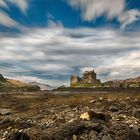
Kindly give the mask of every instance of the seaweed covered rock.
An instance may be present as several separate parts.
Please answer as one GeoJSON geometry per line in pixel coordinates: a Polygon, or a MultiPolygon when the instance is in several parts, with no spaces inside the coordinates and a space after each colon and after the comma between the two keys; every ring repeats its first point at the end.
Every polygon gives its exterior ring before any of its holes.
{"type": "Polygon", "coordinates": [[[10,135],[6,140],[30,140],[30,138],[26,133],[22,132],[15,132],[11,134],[10,135]]]}

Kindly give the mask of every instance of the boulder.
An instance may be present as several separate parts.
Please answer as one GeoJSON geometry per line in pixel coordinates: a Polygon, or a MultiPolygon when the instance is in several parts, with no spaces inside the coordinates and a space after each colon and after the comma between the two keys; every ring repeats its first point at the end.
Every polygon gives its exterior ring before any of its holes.
{"type": "Polygon", "coordinates": [[[127,132],[128,134],[128,140],[140,140],[140,127],[136,126],[134,126],[127,132]]]}
{"type": "Polygon", "coordinates": [[[81,113],[80,119],[87,120],[97,119],[101,120],[108,121],[112,118],[110,114],[106,114],[101,112],[89,111],[90,112],[86,112],[82,114],[81,113]]]}
{"type": "Polygon", "coordinates": [[[95,123],[91,121],[87,121],[86,123],[85,121],[85,125],[86,129],[91,130],[93,130],[97,132],[102,132],[100,131],[104,128],[103,127],[101,123],[95,123]]]}
{"type": "Polygon", "coordinates": [[[86,112],[80,115],[80,119],[85,120],[90,120],[91,119],[89,114],[87,113],[89,112],[86,112]]]}
{"type": "Polygon", "coordinates": [[[89,138],[92,140],[98,140],[97,135],[97,133],[95,131],[91,130],[89,134],[89,138]]]}
{"type": "Polygon", "coordinates": [[[135,109],[134,107],[133,112],[133,116],[136,118],[140,119],[140,109],[135,109]]]}
{"type": "Polygon", "coordinates": [[[77,134],[81,134],[86,128],[84,123],[80,121],[74,121],[74,122],[66,124],[67,125],[61,126],[63,127],[54,132],[52,137],[54,137],[51,139],[56,140],[63,140],[63,139],[72,137],[72,136],[77,134]]]}
{"type": "Polygon", "coordinates": [[[8,115],[12,113],[13,112],[9,109],[0,109],[0,115],[8,115]]]}
{"type": "Polygon", "coordinates": [[[102,140],[113,140],[111,136],[109,135],[104,135],[102,138],[102,140]]]}
{"type": "Polygon", "coordinates": [[[97,119],[101,120],[108,121],[113,118],[110,116],[112,115],[105,113],[101,112],[89,111],[88,113],[90,117],[90,119],[97,119]]]}
{"type": "Polygon", "coordinates": [[[91,104],[96,102],[96,100],[91,100],[89,103],[91,104]]]}
{"type": "Polygon", "coordinates": [[[115,105],[111,105],[109,108],[110,111],[114,112],[118,112],[118,107],[115,105]]]}
{"type": "Polygon", "coordinates": [[[11,134],[10,135],[6,140],[30,140],[30,138],[26,133],[22,132],[15,132],[11,134]]]}

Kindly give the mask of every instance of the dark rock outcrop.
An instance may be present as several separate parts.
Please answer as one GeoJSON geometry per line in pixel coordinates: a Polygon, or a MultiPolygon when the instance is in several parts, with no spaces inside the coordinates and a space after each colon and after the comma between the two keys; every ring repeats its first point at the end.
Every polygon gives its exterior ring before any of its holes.
{"type": "Polygon", "coordinates": [[[109,114],[106,114],[101,112],[89,111],[88,113],[91,119],[97,119],[101,120],[108,121],[112,118],[109,114]]]}
{"type": "Polygon", "coordinates": [[[6,79],[2,76],[4,75],[0,74],[0,81],[5,82],[6,82],[6,79]]]}
{"type": "Polygon", "coordinates": [[[26,134],[22,132],[14,132],[16,133],[12,133],[7,139],[8,140],[30,140],[30,137],[26,134]]]}
{"type": "Polygon", "coordinates": [[[134,107],[133,112],[133,116],[139,119],[140,119],[140,109],[135,109],[134,107]]]}
{"type": "Polygon", "coordinates": [[[76,121],[71,123],[70,123],[65,126],[63,126],[60,130],[56,131],[53,135],[53,140],[61,140],[65,138],[69,138],[73,136],[75,134],[81,134],[86,128],[84,123],[80,121],[76,121]]]}

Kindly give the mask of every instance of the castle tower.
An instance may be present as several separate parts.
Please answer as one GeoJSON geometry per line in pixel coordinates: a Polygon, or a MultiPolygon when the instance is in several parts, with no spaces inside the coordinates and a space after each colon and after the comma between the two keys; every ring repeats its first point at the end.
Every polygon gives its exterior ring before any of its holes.
{"type": "Polygon", "coordinates": [[[91,83],[97,83],[96,74],[94,71],[95,70],[91,71],[86,71],[83,75],[83,79],[82,77],[83,83],[93,84],[91,83]]]}
{"type": "Polygon", "coordinates": [[[79,76],[73,75],[70,77],[70,83],[71,87],[72,87],[78,83],[79,81],[79,76]]]}

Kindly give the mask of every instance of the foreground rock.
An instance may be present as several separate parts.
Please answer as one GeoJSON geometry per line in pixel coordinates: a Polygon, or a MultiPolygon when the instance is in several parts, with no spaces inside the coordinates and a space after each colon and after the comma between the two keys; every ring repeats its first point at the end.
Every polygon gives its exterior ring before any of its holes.
{"type": "Polygon", "coordinates": [[[53,139],[56,140],[61,140],[65,138],[67,138],[72,139],[73,135],[80,134],[86,129],[85,124],[84,123],[79,121],[74,121],[76,122],[73,122],[63,126],[62,128],[56,131],[53,135],[53,139]]]}
{"type": "Polygon", "coordinates": [[[140,109],[133,109],[133,113],[134,117],[138,118],[139,120],[140,118],[140,109]]]}
{"type": "Polygon", "coordinates": [[[8,115],[12,113],[11,109],[0,109],[0,115],[8,115]]]}
{"type": "Polygon", "coordinates": [[[110,114],[106,114],[101,112],[89,111],[88,112],[81,114],[80,118],[84,120],[90,120],[97,119],[101,120],[108,121],[111,119],[111,115],[110,114]]]}
{"type": "Polygon", "coordinates": [[[22,132],[15,132],[11,134],[9,135],[11,136],[7,136],[9,137],[5,140],[30,140],[30,138],[26,133],[22,132]]]}
{"type": "MultiPolygon", "coordinates": [[[[56,97],[51,97],[51,99],[47,96],[39,96],[39,98],[33,98],[31,101],[31,96],[26,96],[26,97],[22,96],[22,100],[27,109],[24,109],[22,105],[21,109],[15,107],[17,103],[21,106],[21,98],[16,102],[18,96],[10,98],[8,105],[2,105],[4,109],[10,106],[12,113],[9,115],[0,115],[0,140],[24,140],[28,139],[33,140],[140,140],[140,132],[139,105],[139,100],[134,97],[129,97],[125,96],[124,99],[115,97],[111,98],[105,98],[103,95],[98,97],[93,98],[93,94],[90,100],[88,95],[88,101],[86,98],[82,99],[80,94],[80,97],[76,95],[76,97],[72,96],[56,97]],[[114,108],[114,104],[118,111],[111,110],[110,108],[114,108]],[[69,102],[69,98],[73,98],[69,102]],[[49,103],[52,102],[52,104],[49,103]]],[[[8,96],[0,98],[9,99],[9,94],[8,96]]]]}
{"type": "Polygon", "coordinates": [[[118,111],[118,107],[114,105],[113,105],[109,107],[109,110],[113,112],[117,112],[118,111]]]}
{"type": "Polygon", "coordinates": [[[95,137],[98,139],[103,138],[104,140],[106,139],[102,137],[106,137],[103,135],[106,135],[110,133],[110,136],[111,134],[108,129],[106,125],[107,124],[101,124],[101,122],[83,121],[79,121],[81,120],[77,121],[76,121],[63,126],[62,128],[57,131],[53,134],[53,139],[56,140],[60,140],[67,139],[72,140],[73,138],[79,140],[87,140],[85,139],[90,140],[92,136],[92,138],[96,138],[95,137]]]}

